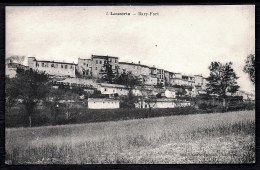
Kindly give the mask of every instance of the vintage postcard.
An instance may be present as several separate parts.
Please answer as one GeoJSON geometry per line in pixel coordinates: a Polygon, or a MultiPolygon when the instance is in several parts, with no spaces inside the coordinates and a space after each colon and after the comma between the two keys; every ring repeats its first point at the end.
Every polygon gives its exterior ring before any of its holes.
{"type": "Polygon", "coordinates": [[[6,128],[5,133],[6,165],[54,164],[216,164],[236,164],[255,163],[255,5],[219,5],[187,6],[142,6],[6,6],[6,64],[5,89],[6,99],[5,116],[6,128]]]}

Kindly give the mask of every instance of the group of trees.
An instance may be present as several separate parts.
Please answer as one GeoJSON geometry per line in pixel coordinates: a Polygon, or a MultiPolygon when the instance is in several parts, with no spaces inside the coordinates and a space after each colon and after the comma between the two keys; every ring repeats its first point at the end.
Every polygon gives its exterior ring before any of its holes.
{"type": "Polygon", "coordinates": [[[17,72],[16,76],[17,77],[13,78],[6,77],[6,86],[5,90],[6,94],[7,111],[11,112],[10,111],[11,108],[19,99],[26,109],[29,121],[29,125],[31,126],[31,117],[37,104],[44,99],[45,99],[49,91],[48,78],[48,76],[44,73],[35,71],[31,69],[30,70],[26,70],[18,67],[16,72],[17,72]]]}
{"type": "MultiPolygon", "coordinates": [[[[239,90],[240,86],[237,85],[237,80],[238,78],[235,72],[232,67],[232,62],[226,63],[225,64],[218,62],[212,62],[210,66],[209,65],[210,75],[207,79],[208,83],[206,86],[207,86],[207,93],[209,94],[213,94],[217,95],[221,100],[222,98],[222,105],[224,110],[228,109],[227,108],[227,104],[232,98],[227,96],[227,93],[229,93],[231,97],[236,92],[239,90]]],[[[251,54],[250,53],[245,61],[245,65],[243,69],[244,72],[248,74],[253,84],[255,84],[255,55],[251,54]]]]}

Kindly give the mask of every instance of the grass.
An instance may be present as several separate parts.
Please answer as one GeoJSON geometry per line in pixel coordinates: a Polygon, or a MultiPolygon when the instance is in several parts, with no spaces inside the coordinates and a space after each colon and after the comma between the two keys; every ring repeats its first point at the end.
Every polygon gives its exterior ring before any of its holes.
{"type": "Polygon", "coordinates": [[[145,119],[128,120],[124,121],[92,123],[86,124],[68,125],[27,128],[16,128],[6,129],[6,164],[90,164],[95,163],[99,164],[124,163],[132,163],[136,164],[151,163],[179,163],[183,164],[190,163],[255,163],[255,111],[243,111],[237,112],[173,116],[145,119]]]}

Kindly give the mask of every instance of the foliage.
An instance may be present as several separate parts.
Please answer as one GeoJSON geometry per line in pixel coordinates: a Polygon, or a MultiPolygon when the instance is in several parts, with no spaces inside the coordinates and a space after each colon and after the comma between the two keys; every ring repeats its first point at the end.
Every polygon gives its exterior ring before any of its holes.
{"type": "Polygon", "coordinates": [[[19,99],[21,99],[22,103],[26,109],[29,120],[29,126],[31,126],[31,117],[37,104],[41,101],[46,97],[48,93],[50,88],[48,82],[48,77],[45,73],[41,72],[38,72],[31,69],[30,70],[26,70],[21,68],[17,68],[17,74],[15,78],[14,79],[14,88],[17,89],[19,95],[19,99]]]}
{"type": "Polygon", "coordinates": [[[182,85],[181,88],[178,88],[176,94],[178,97],[181,96],[183,96],[187,94],[187,91],[186,90],[182,85]]]}
{"type": "Polygon", "coordinates": [[[6,103],[5,101],[6,110],[9,114],[11,110],[11,109],[14,105],[15,104],[17,103],[18,99],[19,91],[16,87],[15,81],[16,82],[14,78],[10,78],[7,76],[5,76],[5,91],[6,103]]]}
{"type": "Polygon", "coordinates": [[[120,108],[135,108],[135,104],[138,100],[138,98],[134,95],[132,91],[129,91],[128,95],[124,96],[120,96],[120,108]]]}
{"type": "Polygon", "coordinates": [[[105,61],[104,59],[104,63],[102,68],[100,72],[101,78],[102,81],[105,82],[112,84],[110,83],[116,83],[118,80],[119,73],[118,72],[119,67],[117,65],[115,70],[112,69],[112,65],[109,62],[108,57],[105,61]]]}
{"type": "Polygon", "coordinates": [[[148,113],[147,117],[150,117],[150,113],[152,112],[152,107],[153,109],[157,102],[157,97],[155,96],[150,95],[146,100],[145,98],[145,104],[146,102],[149,108],[149,115],[148,113]]]}
{"type": "Polygon", "coordinates": [[[210,75],[207,79],[208,80],[208,84],[206,84],[207,88],[207,92],[210,94],[215,94],[219,96],[219,97],[223,99],[223,107],[226,107],[226,103],[225,100],[227,96],[227,92],[229,92],[232,94],[234,94],[239,88],[236,81],[238,78],[232,67],[232,62],[227,63],[223,64],[219,62],[212,62],[210,66],[209,65],[210,75]]]}
{"type": "Polygon", "coordinates": [[[138,77],[136,76],[131,72],[122,71],[124,72],[119,76],[118,80],[118,84],[125,85],[127,87],[131,90],[136,86],[141,84],[141,83],[138,77]]]}
{"type": "Polygon", "coordinates": [[[255,83],[255,55],[253,54],[249,54],[251,55],[248,55],[246,60],[245,61],[246,64],[245,65],[243,69],[243,71],[249,75],[250,79],[254,85],[255,83]]]}
{"type": "Polygon", "coordinates": [[[6,63],[11,62],[18,63],[19,64],[23,64],[25,57],[26,56],[21,56],[15,55],[13,56],[7,57],[6,59],[6,63]]]}

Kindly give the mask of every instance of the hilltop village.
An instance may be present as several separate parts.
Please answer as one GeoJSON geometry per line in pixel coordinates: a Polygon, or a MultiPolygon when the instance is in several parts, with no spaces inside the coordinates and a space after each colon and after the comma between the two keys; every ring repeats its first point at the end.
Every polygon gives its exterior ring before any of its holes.
{"type": "MultiPolygon", "coordinates": [[[[177,96],[184,96],[194,97],[200,94],[206,94],[206,86],[207,82],[206,78],[201,75],[187,75],[173,72],[152,66],[143,65],[141,62],[136,63],[120,62],[118,57],[108,56],[93,55],[88,59],[84,59],[78,58],[78,63],[67,63],[63,62],[38,60],[34,57],[28,57],[28,66],[24,66],[25,68],[47,73],[52,80],[53,88],[60,88],[65,86],[71,89],[74,87],[80,87],[84,89],[85,95],[79,97],[88,99],[88,108],[96,109],[107,108],[120,108],[120,103],[118,99],[121,96],[127,96],[130,90],[138,100],[135,104],[135,108],[146,108],[150,107],[159,108],[171,108],[191,105],[189,101],[177,99],[177,96]],[[113,82],[101,81],[108,64],[112,70],[112,74],[119,75],[130,73],[136,77],[137,77],[140,83],[131,87],[113,82]],[[89,96],[95,94],[100,94],[106,97],[98,98],[99,97],[91,98],[89,96]]],[[[9,62],[7,64],[6,75],[13,77],[15,74],[15,67],[17,67],[16,63],[9,62]]]]}

